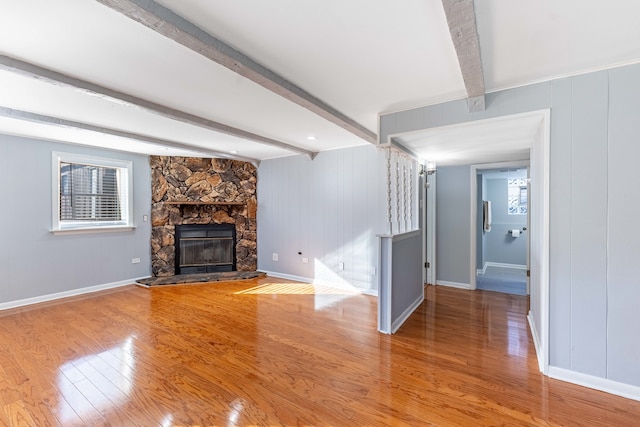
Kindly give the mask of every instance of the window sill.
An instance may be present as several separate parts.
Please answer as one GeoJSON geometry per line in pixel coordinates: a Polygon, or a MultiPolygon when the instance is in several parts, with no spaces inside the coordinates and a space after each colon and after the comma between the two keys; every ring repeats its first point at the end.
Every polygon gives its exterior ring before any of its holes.
{"type": "Polygon", "coordinates": [[[102,227],[87,227],[77,228],[57,229],[53,229],[49,231],[55,235],[76,234],[92,234],[96,233],[119,232],[125,232],[132,231],[137,227],[133,226],[104,226],[102,227]]]}

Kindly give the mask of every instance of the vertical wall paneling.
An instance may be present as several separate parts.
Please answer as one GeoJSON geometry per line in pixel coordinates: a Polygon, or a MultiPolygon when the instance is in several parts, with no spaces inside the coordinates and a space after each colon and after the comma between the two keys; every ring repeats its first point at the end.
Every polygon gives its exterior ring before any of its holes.
{"type": "MultiPolygon", "coordinates": [[[[324,184],[322,178],[320,171],[324,170],[326,166],[326,160],[322,155],[312,160],[313,168],[309,163],[307,166],[307,173],[309,174],[310,182],[308,191],[310,196],[308,200],[312,210],[311,215],[314,211],[319,217],[328,218],[329,214],[327,204],[323,202],[328,196],[328,192],[332,183],[324,184]]],[[[326,259],[320,260],[319,256],[329,251],[327,238],[320,238],[314,242],[310,242],[311,236],[326,236],[330,234],[328,221],[316,221],[313,216],[307,219],[310,234],[307,243],[308,248],[305,257],[309,257],[309,270],[310,274],[305,276],[310,278],[317,277],[322,271],[323,266],[327,264],[326,259]],[[321,267],[320,262],[323,263],[321,267]]]]}
{"type": "MultiPolygon", "coordinates": [[[[640,282],[637,267],[640,256],[640,228],[638,224],[640,216],[640,193],[636,187],[638,180],[638,159],[640,159],[640,108],[638,101],[640,94],[640,84],[638,79],[640,65],[610,70],[609,166],[608,171],[609,232],[609,241],[607,293],[607,370],[608,378],[616,381],[640,386],[640,343],[635,329],[640,323],[640,282]]],[[[597,172],[594,176],[599,177],[604,172],[597,172]]]]}
{"type": "Polygon", "coordinates": [[[421,250],[422,239],[419,231],[405,233],[402,235],[393,237],[392,250],[392,289],[391,320],[392,332],[396,332],[406,320],[424,300],[424,287],[421,278],[422,269],[421,266],[421,250]]]}
{"type": "Polygon", "coordinates": [[[522,113],[531,111],[535,111],[547,109],[550,105],[552,101],[552,87],[550,83],[546,82],[536,84],[518,87],[513,90],[514,113],[522,113]]]}
{"type": "Polygon", "coordinates": [[[381,276],[378,307],[379,331],[386,333],[395,333],[424,300],[424,288],[422,280],[421,253],[422,239],[420,230],[399,234],[393,236],[387,235],[380,237],[380,254],[381,276]]]}
{"type": "MultiPolygon", "coordinates": [[[[549,276],[549,327],[541,319],[546,314],[536,311],[546,296],[534,294],[532,287],[531,306],[533,321],[540,334],[549,333],[549,361],[552,366],[640,387],[640,375],[637,361],[640,356],[640,341],[631,338],[634,326],[640,320],[637,308],[640,292],[634,267],[640,254],[640,235],[636,223],[640,213],[640,195],[634,188],[640,133],[639,108],[636,102],[640,95],[640,65],[631,65],[607,71],[593,73],[487,94],[486,109],[482,114],[470,115],[462,110],[462,100],[419,108],[406,121],[400,117],[404,112],[380,116],[381,141],[385,141],[387,135],[550,108],[549,182],[538,182],[540,177],[535,176],[534,154],[532,149],[532,204],[535,195],[545,197],[543,185],[548,186],[547,194],[549,201],[548,223],[550,262],[549,269],[538,273],[549,276]]],[[[532,218],[531,232],[544,225],[543,218],[532,218]]],[[[466,263],[463,254],[454,254],[459,265],[466,263]]],[[[439,168],[439,188],[443,183],[443,168],[439,168]]],[[[542,262],[532,254],[532,268],[542,262]]],[[[531,286],[545,277],[534,277],[532,270],[531,286]]],[[[439,216],[456,214],[439,209],[439,216]]],[[[446,231],[439,221],[438,236],[446,231]]]]}
{"type": "Polygon", "coordinates": [[[358,166],[353,155],[353,150],[346,150],[339,158],[339,183],[336,187],[338,194],[338,200],[336,205],[340,209],[338,221],[339,262],[343,263],[344,269],[339,271],[341,277],[348,283],[353,283],[353,276],[355,267],[355,263],[352,256],[354,247],[358,245],[359,238],[353,216],[354,212],[353,207],[354,200],[359,196],[354,189],[354,171],[358,166]]]}
{"type": "MultiPolygon", "coordinates": [[[[12,145],[8,142],[11,137],[0,134],[0,182],[5,183],[10,183],[16,181],[10,174],[10,162],[20,163],[10,158],[12,154],[10,148],[12,145]]],[[[19,207],[19,203],[11,203],[19,195],[11,188],[14,186],[3,184],[3,188],[0,192],[4,198],[0,212],[0,223],[5,227],[12,223],[12,216],[11,212],[15,212],[19,207]]],[[[14,286],[17,282],[12,275],[12,271],[9,267],[13,264],[10,258],[11,254],[11,249],[9,244],[0,244],[0,284],[0,288],[4,287],[8,288],[14,286]]],[[[2,241],[8,242],[8,236],[4,233],[2,241]]],[[[9,292],[13,293],[15,291],[2,288],[3,292],[9,292]]],[[[4,299],[0,297],[0,303],[4,299]]]]}
{"type": "Polygon", "coordinates": [[[384,153],[371,145],[319,153],[313,161],[297,156],[266,160],[260,163],[258,186],[260,208],[258,212],[258,261],[259,269],[278,274],[294,276],[308,280],[355,288],[366,292],[377,293],[377,280],[371,268],[376,265],[377,253],[377,241],[375,236],[383,232],[380,219],[387,210],[376,193],[381,191],[379,159],[384,153]],[[270,258],[273,252],[281,254],[280,260],[275,262],[270,258]],[[302,263],[302,257],[310,259],[308,264],[302,263]],[[261,249],[271,247],[268,253],[261,249]],[[338,268],[342,262],[345,269],[338,268]]]}
{"type": "Polygon", "coordinates": [[[469,241],[470,237],[470,190],[469,186],[470,178],[470,166],[451,166],[449,167],[439,167],[437,173],[438,184],[436,190],[436,213],[437,281],[450,282],[465,285],[469,285],[471,277],[469,277],[470,253],[469,241]]]}
{"type": "Polygon", "coordinates": [[[572,187],[571,183],[572,169],[572,113],[571,109],[572,89],[572,79],[566,78],[552,82],[553,92],[553,102],[551,112],[551,118],[550,179],[553,184],[550,188],[550,204],[552,209],[550,213],[550,244],[552,251],[550,259],[550,320],[550,364],[566,369],[571,369],[571,269],[567,267],[571,265],[571,214],[572,210],[571,199],[572,187]]]}
{"type": "Polygon", "coordinates": [[[311,161],[303,156],[295,156],[294,161],[289,171],[290,176],[287,182],[287,193],[294,195],[300,202],[302,209],[291,212],[289,226],[285,230],[285,235],[288,241],[293,243],[281,248],[283,263],[293,275],[305,277],[309,273],[302,262],[302,258],[305,252],[306,241],[308,241],[310,232],[309,227],[305,226],[309,220],[310,210],[308,199],[309,180],[304,165],[311,161]]]}
{"type": "Polygon", "coordinates": [[[278,208],[280,204],[279,201],[278,183],[275,176],[269,180],[264,180],[263,177],[274,174],[270,171],[276,166],[271,163],[261,162],[258,171],[257,194],[258,206],[257,213],[258,217],[257,238],[258,269],[268,271],[273,270],[274,261],[272,261],[272,255],[278,246],[277,237],[278,233],[274,228],[278,227],[278,223],[274,221],[269,221],[269,218],[275,218],[279,217],[278,208]],[[269,203],[265,203],[268,194],[269,203]]]}
{"type": "Polygon", "coordinates": [[[606,324],[607,196],[607,128],[608,84],[607,71],[573,78],[572,107],[572,150],[571,187],[571,220],[572,334],[571,338],[572,350],[571,364],[572,370],[601,377],[606,377],[606,324]]]}

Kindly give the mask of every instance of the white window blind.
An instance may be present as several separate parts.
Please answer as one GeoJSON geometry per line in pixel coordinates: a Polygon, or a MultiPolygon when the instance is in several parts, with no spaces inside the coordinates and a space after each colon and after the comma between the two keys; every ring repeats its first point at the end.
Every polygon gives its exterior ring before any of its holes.
{"type": "Polygon", "coordinates": [[[118,189],[118,169],[98,166],[70,163],[60,163],[60,221],[118,221],[122,219],[120,208],[120,193],[118,189]]]}
{"type": "Polygon", "coordinates": [[[132,167],[131,162],[111,159],[91,157],[64,153],[53,153],[54,190],[53,225],[53,231],[68,231],[106,229],[132,227],[130,210],[132,197],[132,188],[130,179],[132,167]]]}

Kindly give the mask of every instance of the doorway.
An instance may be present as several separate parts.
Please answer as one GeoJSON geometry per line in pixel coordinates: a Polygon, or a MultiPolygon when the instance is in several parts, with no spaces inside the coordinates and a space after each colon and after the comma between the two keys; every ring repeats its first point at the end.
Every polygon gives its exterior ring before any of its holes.
{"type": "Polygon", "coordinates": [[[491,167],[480,166],[476,173],[477,216],[476,237],[476,289],[519,295],[529,295],[529,289],[527,280],[529,245],[528,220],[529,205],[528,194],[528,162],[507,162],[500,165],[496,164],[491,167]]]}
{"type": "MultiPolygon", "coordinates": [[[[418,158],[434,161],[436,165],[476,165],[499,161],[511,161],[528,157],[530,161],[530,186],[528,195],[532,208],[529,213],[530,265],[530,312],[527,316],[537,353],[540,371],[548,374],[549,316],[549,185],[550,109],[496,117],[464,121],[459,123],[436,127],[413,130],[409,132],[387,135],[387,138],[416,154],[418,158]]],[[[467,289],[476,289],[476,231],[477,213],[476,172],[479,167],[475,166],[470,175],[471,202],[468,206],[469,224],[459,227],[469,233],[469,251],[462,248],[452,255],[461,261],[459,265],[468,264],[467,289]]],[[[426,240],[435,240],[436,236],[427,234],[426,240]]],[[[438,277],[436,285],[443,282],[438,277]]],[[[461,282],[448,285],[462,285],[461,282]]],[[[448,259],[439,255],[438,259],[448,259]]]]}

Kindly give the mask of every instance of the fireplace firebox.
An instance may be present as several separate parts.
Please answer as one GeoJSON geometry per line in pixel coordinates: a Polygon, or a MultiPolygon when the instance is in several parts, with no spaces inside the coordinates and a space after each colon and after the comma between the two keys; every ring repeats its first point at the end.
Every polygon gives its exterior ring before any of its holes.
{"type": "Polygon", "coordinates": [[[176,226],[175,241],[175,275],[186,274],[236,271],[236,237],[235,224],[189,224],[176,226]]]}

